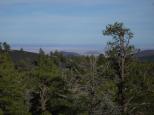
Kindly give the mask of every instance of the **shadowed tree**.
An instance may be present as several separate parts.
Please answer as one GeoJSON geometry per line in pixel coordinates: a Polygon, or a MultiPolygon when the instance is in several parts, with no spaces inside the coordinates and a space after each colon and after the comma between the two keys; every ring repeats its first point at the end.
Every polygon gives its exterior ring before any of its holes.
{"type": "Polygon", "coordinates": [[[0,53],[2,50],[2,43],[0,41],[0,53]]]}
{"type": "Polygon", "coordinates": [[[7,53],[10,49],[10,45],[5,42],[4,41],[3,46],[4,51],[7,51],[7,53]]]}

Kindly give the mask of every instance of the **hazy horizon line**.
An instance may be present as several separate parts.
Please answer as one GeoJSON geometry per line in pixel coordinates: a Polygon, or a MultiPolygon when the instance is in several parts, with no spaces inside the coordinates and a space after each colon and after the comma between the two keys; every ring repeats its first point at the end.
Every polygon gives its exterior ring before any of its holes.
{"type": "Polygon", "coordinates": [[[99,53],[104,52],[105,47],[104,46],[104,45],[88,44],[11,44],[11,48],[15,49],[16,50],[21,50],[19,49],[23,48],[23,50],[33,52],[39,52],[39,50],[40,48],[44,50],[47,54],[48,53],[52,51],[57,51],[55,50],[61,51],[74,52],[82,54],[85,53],[92,51],[92,52],[99,53]]]}
{"type": "MultiPolygon", "coordinates": [[[[47,54],[48,53],[52,51],[56,51],[56,50],[60,51],[73,52],[81,54],[84,54],[88,52],[92,52],[97,54],[100,53],[104,53],[105,51],[106,49],[107,51],[107,45],[95,44],[11,44],[11,49],[16,50],[20,50],[22,47],[24,51],[35,52],[37,52],[38,53],[40,48],[44,50],[47,54]]],[[[144,48],[145,47],[141,48],[140,47],[138,48],[137,46],[137,49],[146,50],[154,50],[154,47],[144,48]]]]}

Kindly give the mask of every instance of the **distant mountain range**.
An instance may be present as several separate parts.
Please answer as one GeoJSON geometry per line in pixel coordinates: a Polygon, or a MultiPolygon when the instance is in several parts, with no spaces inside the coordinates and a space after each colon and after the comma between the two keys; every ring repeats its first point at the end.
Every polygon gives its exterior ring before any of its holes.
{"type": "MultiPolygon", "coordinates": [[[[33,63],[37,60],[38,54],[36,53],[24,51],[15,50],[11,50],[13,51],[10,51],[10,55],[12,59],[15,63],[22,62],[23,60],[27,63],[31,64],[33,63]]],[[[141,51],[134,55],[136,56],[136,57],[142,61],[153,61],[154,63],[154,50],[144,50],[142,51],[141,51]]],[[[80,56],[80,54],[74,52],[70,52],[62,51],[60,52],[65,56],[80,56]]],[[[89,55],[95,55],[95,54],[99,55],[99,52],[95,52],[91,51],[93,52],[87,52],[86,55],[88,54],[89,55]]]]}
{"type": "Polygon", "coordinates": [[[97,56],[97,55],[101,54],[101,52],[94,50],[90,51],[88,51],[83,54],[86,55],[93,55],[97,56]]]}
{"type": "Polygon", "coordinates": [[[75,52],[71,52],[61,51],[61,53],[65,56],[78,56],[81,55],[75,52]]]}
{"type": "Polygon", "coordinates": [[[136,57],[143,61],[154,61],[154,50],[145,50],[141,51],[137,53],[136,52],[136,57]]]}
{"type": "Polygon", "coordinates": [[[153,56],[154,54],[154,50],[144,50],[139,52],[135,55],[138,57],[151,56],[153,56]]]}

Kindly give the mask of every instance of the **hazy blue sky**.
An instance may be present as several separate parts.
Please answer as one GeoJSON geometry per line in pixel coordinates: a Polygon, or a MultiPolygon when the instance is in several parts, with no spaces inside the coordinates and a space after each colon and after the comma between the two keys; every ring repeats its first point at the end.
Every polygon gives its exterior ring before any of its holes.
{"type": "Polygon", "coordinates": [[[6,41],[11,44],[44,44],[42,45],[51,44],[84,44],[105,45],[108,39],[101,34],[106,25],[112,23],[116,21],[124,22],[125,25],[130,28],[135,35],[134,38],[133,43],[139,47],[146,48],[154,48],[154,0],[0,0],[0,41],[6,41]]]}

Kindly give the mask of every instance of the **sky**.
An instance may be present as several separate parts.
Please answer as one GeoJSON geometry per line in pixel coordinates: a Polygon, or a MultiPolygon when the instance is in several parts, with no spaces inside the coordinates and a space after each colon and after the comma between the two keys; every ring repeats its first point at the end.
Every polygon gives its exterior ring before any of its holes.
{"type": "Polygon", "coordinates": [[[0,41],[3,42],[5,41],[12,45],[15,44],[19,44],[26,45],[24,44],[35,45],[70,45],[74,46],[81,45],[105,46],[106,42],[112,37],[106,37],[102,35],[102,32],[105,28],[107,24],[111,24],[117,21],[119,22],[123,22],[125,26],[131,29],[134,34],[134,38],[131,43],[140,48],[147,49],[154,49],[154,0],[0,0],[0,41]]]}

